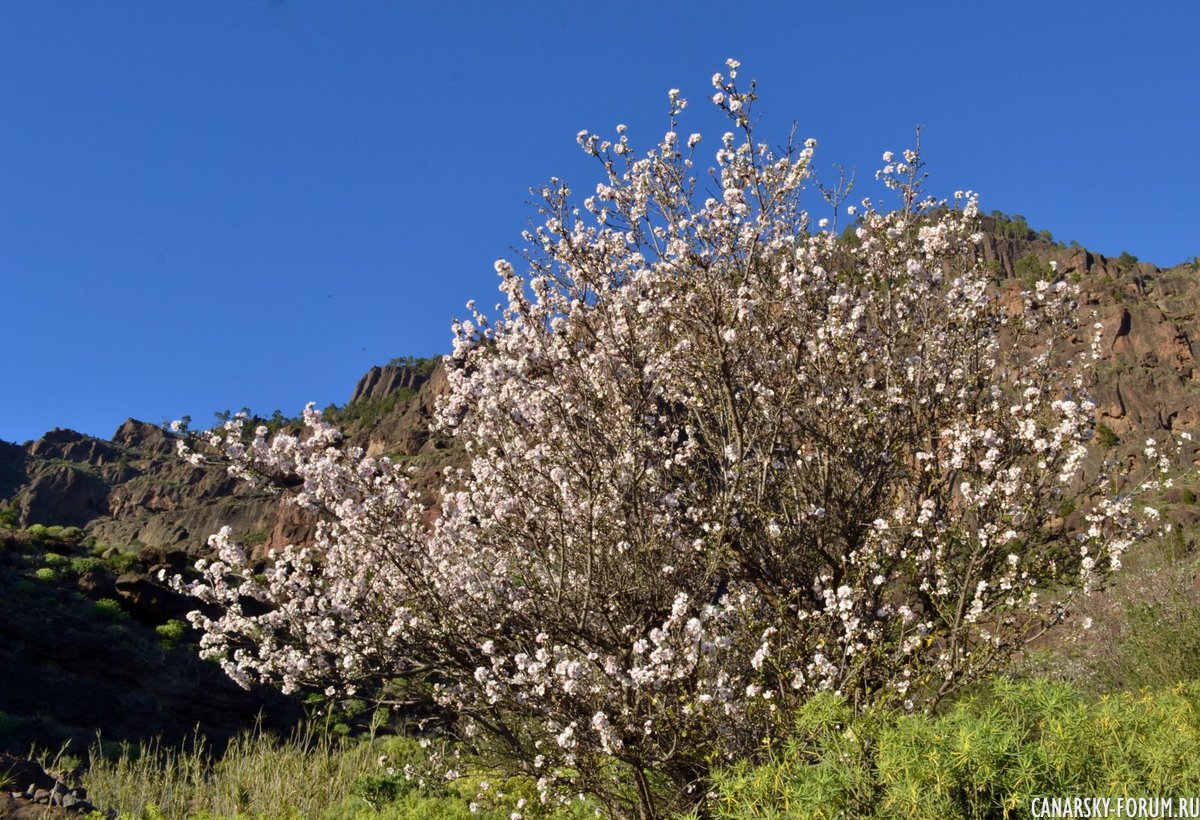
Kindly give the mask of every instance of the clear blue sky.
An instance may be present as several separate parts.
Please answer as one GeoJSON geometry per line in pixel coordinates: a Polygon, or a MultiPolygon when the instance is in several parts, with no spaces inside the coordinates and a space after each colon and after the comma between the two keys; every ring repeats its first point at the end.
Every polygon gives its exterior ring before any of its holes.
{"type": "Polygon", "coordinates": [[[1200,4],[1072,2],[747,3],[297,2],[109,2],[10,0],[0,6],[0,307],[4,352],[0,388],[0,439],[23,441],[57,425],[107,437],[128,415],[156,422],[189,414],[202,423],[224,407],[295,413],[307,401],[343,403],[361,372],[394,356],[448,351],[450,317],[470,298],[493,304],[495,257],[509,255],[530,215],[527,189],[554,174],[589,189],[597,176],[573,138],[582,127],[606,133],[622,121],[642,147],[662,136],[667,88],[680,87],[693,104],[683,128],[715,136],[724,128],[708,111],[709,78],[732,55],[760,82],[763,134],[782,142],[791,121],[819,140],[818,167],[840,162],[869,179],[882,150],[906,147],[920,122],[935,194],[968,187],[982,192],[984,208],[1024,214],[1032,225],[1109,255],[1125,250],[1164,266],[1200,254],[1200,4]]]}

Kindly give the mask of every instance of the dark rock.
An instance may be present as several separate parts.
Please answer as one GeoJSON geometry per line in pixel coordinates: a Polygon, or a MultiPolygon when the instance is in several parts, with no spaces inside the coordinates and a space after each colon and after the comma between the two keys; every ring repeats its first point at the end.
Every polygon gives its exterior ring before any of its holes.
{"type": "Polygon", "coordinates": [[[10,498],[27,479],[26,468],[27,455],[24,448],[4,441],[0,441],[0,499],[10,498]]]}
{"type": "Polygon", "coordinates": [[[28,486],[20,493],[22,526],[35,524],[85,527],[92,519],[108,514],[108,486],[100,476],[81,468],[53,463],[44,463],[35,471],[28,486]]]}
{"type": "Polygon", "coordinates": [[[19,791],[31,796],[37,789],[50,789],[54,784],[54,779],[36,762],[23,758],[0,754],[0,774],[5,774],[9,780],[8,788],[14,791],[19,791]]]}
{"type": "Polygon", "coordinates": [[[265,563],[267,551],[291,545],[311,544],[315,537],[317,521],[313,515],[305,510],[290,504],[281,504],[277,509],[275,521],[265,542],[251,552],[251,559],[265,563]]]}
{"type": "Polygon", "coordinates": [[[166,569],[168,576],[183,572],[189,564],[189,556],[186,551],[162,546],[144,546],[138,553],[138,561],[146,567],[152,576],[160,569],[166,569]]]}
{"type": "Polygon", "coordinates": [[[153,625],[161,624],[173,618],[183,619],[187,613],[197,608],[197,601],[136,573],[126,573],[118,577],[115,584],[117,595],[128,612],[142,622],[153,625]]]}
{"type": "Polygon", "coordinates": [[[116,587],[114,579],[106,570],[99,568],[93,568],[81,575],[77,581],[78,587],[90,598],[97,600],[103,598],[111,598],[116,596],[116,587]]]}

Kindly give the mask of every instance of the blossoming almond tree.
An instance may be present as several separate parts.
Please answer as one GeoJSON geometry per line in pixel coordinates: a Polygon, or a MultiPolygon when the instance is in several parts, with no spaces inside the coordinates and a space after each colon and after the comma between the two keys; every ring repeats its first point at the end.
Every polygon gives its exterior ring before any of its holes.
{"type": "Polygon", "coordinates": [[[1141,531],[1121,475],[1081,476],[1094,413],[1085,391],[1099,347],[1080,346],[1073,294],[1064,283],[1043,282],[1009,311],[981,261],[975,196],[961,193],[950,204],[922,197],[919,153],[885,154],[880,180],[901,197],[894,211],[863,200],[846,235],[810,218],[800,199],[812,179],[813,140],[773,150],[756,139],[750,114],[756,94],[737,85],[738,64],[732,60],[712,99],[734,124],[719,140],[710,176],[697,176],[693,162],[702,138],[678,130],[686,101],[671,91],[669,131],[650,152],[636,153],[622,125],[612,141],[581,131],[579,145],[600,162],[602,181],[581,202],[557,179],[542,191],[541,226],[529,232],[522,266],[497,262],[505,305],[459,323],[438,422],[465,450],[464,467],[446,473],[440,513],[430,524],[399,466],[348,448],[310,407],[307,435],[243,438],[240,419],[210,435],[241,475],[298,479],[296,501],[323,515],[315,546],[283,550],[257,581],[226,532],[213,539],[219,554],[189,591],[224,610],[220,617],[191,616],[205,631],[202,648],[238,680],[351,689],[398,678],[423,685],[458,717],[462,738],[538,781],[546,800],[589,792],[616,812],[648,817],[698,801],[712,765],[759,754],[788,729],[790,709],[819,690],[835,690],[862,707],[887,701],[923,709],[1001,662],[1066,614],[1073,597],[1103,580],[1141,531]],[[1067,530],[1055,514],[1068,499],[1085,512],[1084,527],[1067,530]]]}

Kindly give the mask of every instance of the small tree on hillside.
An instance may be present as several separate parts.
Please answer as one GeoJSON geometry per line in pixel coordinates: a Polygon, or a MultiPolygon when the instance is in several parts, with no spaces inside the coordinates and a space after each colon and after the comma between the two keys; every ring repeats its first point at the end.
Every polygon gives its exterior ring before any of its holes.
{"type": "Polygon", "coordinates": [[[677,128],[686,101],[671,91],[669,131],[652,151],[636,154],[622,126],[611,142],[581,131],[578,142],[602,167],[602,181],[581,202],[557,179],[541,191],[543,224],[531,232],[521,269],[497,262],[506,307],[459,323],[438,424],[461,442],[467,463],[446,476],[440,516],[429,525],[398,466],[340,446],[339,435],[310,410],[308,437],[259,434],[247,445],[235,418],[214,439],[242,474],[303,479],[297,501],[324,514],[315,547],[283,550],[260,583],[226,533],[194,594],[225,607],[221,618],[192,617],[207,632],[202,646],[236,678],[349,689],[399,678],[424,686],[458,716],[462,737],[538,781],[547,798],[590,792],[618,812],[649,816],[699,800],[711,766],[760,754],[788,729],[791,709],[820,690],[838,691],[861,707],[886,701],[926,709],[1063,618],[1073,596],[1102,580],[1139,532],[1119,475],[1081,484],[1081,467],[1095,422],[1084,387],[1098,348],[1078,349],[1072,291],[1046,281],[1013,302],[994,294],[980,256],[975,197],[964,193],[948,204],[922,197],[919,154],[885,155],[880,180],[901,197],[897,210],[851,205],[857,228],[845,238],[804,211],[800,194],[811,180],[812,140],[775,151],[758,141],[751,124],[755,89],[739,90],[734,61],[712,97],[735,127],[719,139],[711,176],[698,178],[692,162],[700,139],[677,128]],[[1054,513],[1069,499],[1082,512],[1082,527],[1068,531],[1054,513]],[[248,610],[248,596],[271,605],[248,610]]]}

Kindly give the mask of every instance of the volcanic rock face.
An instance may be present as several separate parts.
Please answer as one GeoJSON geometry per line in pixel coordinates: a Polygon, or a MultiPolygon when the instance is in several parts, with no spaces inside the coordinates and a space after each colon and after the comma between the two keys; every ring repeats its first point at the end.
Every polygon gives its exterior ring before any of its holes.
{"type": "Polygon", "coordinates": [[[1137,261],[1117,260],[1079,248],[1065,248],[1040,239],[1016,239],[990,235],[984,239],[984,257],[997,273],[998,282],[1012,295],[1021,287],[1030,286],[1035,275],[1057,276],[1081,287],[1080,307],[1085,327],[1095,321],[1101,325],[1103,358],[1092,394],[1098,406],[1098,420],[1123,439],[1164,430],[1176,431],[1194,428],[1200,419],[1200,374],[1196,372],[1195,344],[1200,328],[1200,266],[1194,263],[1163,269],[1137,261]],[[1057,264],[1057,272],[1050,272],[1050,262],[1057,264]]]}
{"type": "Polygon", "coordinates": [[[350,400],[351,404],[370,399],[384,398],[402,389],[418,390],[429,377],[416,367],[399,365],[374,366],[358,381],[350,400]]]}

